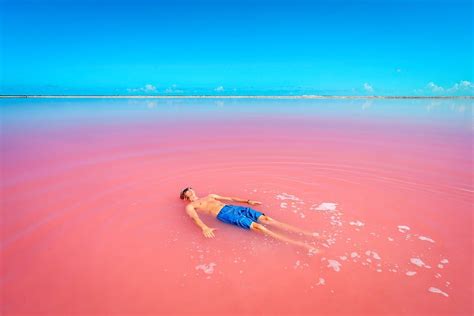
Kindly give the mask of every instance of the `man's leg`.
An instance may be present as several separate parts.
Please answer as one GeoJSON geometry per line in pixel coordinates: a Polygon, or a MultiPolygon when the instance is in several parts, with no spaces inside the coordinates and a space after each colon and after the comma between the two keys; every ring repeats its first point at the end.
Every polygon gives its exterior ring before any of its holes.
{"type": "Polygon", "coordinates": [[[310,250],[313,254],[319,252],[316,248],[310,245],[303,242],[291,239],[284,236],[280,234],[274,232],[270,230],[261,224],[254,222],[250,225],[251,229],[255,231],[263,233],[263,234],[271,236],[273,238],[295,245],[303,247],[307,250],[310,250]]]}
{"type": "Polygon", "coordinates": [[[315,237],[319,237],[319,233],[313,233],[290,225],[282,222],[280,222],[270,217],[265,215],[261,215],[260,217],[259,215],[258,221],[264,224],[286,230],[298,233],[298,234],[308,236],[315,237]]]}

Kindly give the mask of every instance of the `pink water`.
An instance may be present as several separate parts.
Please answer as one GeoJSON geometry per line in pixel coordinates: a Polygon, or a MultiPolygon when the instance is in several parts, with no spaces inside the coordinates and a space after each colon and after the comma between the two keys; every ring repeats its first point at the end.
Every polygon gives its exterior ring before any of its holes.
{"type": "Polygon", "coordinates": [[[356,315],[472,315],[472,291],[473,223],[472,106],[470,100],[433,102],[429,100],[352,101],[316,100],[171,100],[71,100],[2,100],[1,158],[1,315],[39,314],[60,315],[138,314],[261,315],[345,314],[356,315]],[[298,248],[205,216],[200,217],[208,226],[217,228],[215,239],[206,239],[186,214],[178,193],[184,186],[192,186],[200,197],[212,193],[262,201],[262,206],[253,207],[274,218],[324,235],[326,241],[314,244],[325,251],[321,256],[309,256],[298,248]]]}

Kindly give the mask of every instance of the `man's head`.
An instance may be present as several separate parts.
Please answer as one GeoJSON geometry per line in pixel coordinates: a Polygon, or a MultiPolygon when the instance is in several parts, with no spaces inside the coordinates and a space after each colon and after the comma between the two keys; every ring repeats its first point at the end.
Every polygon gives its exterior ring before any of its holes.
{"type": "Polygon", "coordinates": [[[195,194],[194,190],[190,187],[187,187],[183,189],[180,194],[180,199],[185,200],[190,200],[191,197],[195,196],[195,194]]]}

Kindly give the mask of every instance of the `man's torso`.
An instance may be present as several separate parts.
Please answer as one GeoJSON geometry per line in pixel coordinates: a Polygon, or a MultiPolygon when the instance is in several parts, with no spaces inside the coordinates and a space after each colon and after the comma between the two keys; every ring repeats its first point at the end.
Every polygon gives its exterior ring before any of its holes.
{"type": "Polygon", "coordinates": [[[215,217],[217,216],[219,212],[226,204],[223,203],[210,196],[206,196],[206,197],[199,198],[199,199],[195,201],[190,203],[198,212],[205,214],[211,215],[215,217]]]}

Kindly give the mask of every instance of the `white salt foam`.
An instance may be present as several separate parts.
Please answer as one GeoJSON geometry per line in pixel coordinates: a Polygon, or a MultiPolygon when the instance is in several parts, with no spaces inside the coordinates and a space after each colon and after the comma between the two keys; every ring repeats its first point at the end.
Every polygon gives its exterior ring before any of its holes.
{"type": "Polygon", "coordinates": [[[340,270],[341,265],[338,261],[330,259],[328,259],[328,267],[334,268],[333,269],[334,271],[339,272],[340,270]]]}
{"type": "Polygon", "coordinates": [[[411,263],[416,265],[420,267],[431,268],[431,267],[427,265],[419,258],[411,258],[410,261],[411,263]]]}
{"type": "Polygon", "coordinates": [[[408,276],[412,276],[416,275],[416,272],[414,271],[410,271],[406,272],[407,277],[408,276]]]}
{"type": "Polygon", "coordinates": [[[362,222],[357,220],[358,221],[351,221],[349,224],[353,226],[357,226],[360,227],[366,225],[362,222]]]}
{"type": "Polygon", "coordinates": [[[423,236],[419,236],[419,239],[424,241],[428,241],[432,243],[436,243],[435,242],[433,239],[423,236]]]}
{"type": "Polygon", "coordinates": [[[276,194],[276,198],[280,200],[287,200],[298,201],[302,201],[299,198],[294,195],[293,195],[286,193],[276,194]]]}
{"type": "Polygon", "coordinates": [[[408,231],[409,230],[411,229],[407,226],[403,225],[399,225],[398,228],[398,230],[402,233],[404,233],[408,231]]]}
{"type": "Polygon", "coordinates": [[[317,286],[321,285],[325,285],[325,279],[320,277],[319,280],[319,282],[315,285],[319,285],[317,286]]]}
{"type": "Polygon", "coordinates": [[[446,293],[437,288],[433,287],[431,287],[427,290],[430,292],[434,293],[441,294],[446,297],[450,296],[446,293]]]}
{"type": "Polygon", "coordinates": [[[210,263],[208,264],[204,264],[198,265],[194,268],[197,270],[201,269],[207,274],[212,274],[214,270],[214,266],[216,266],[216,264],[214,263],[210,263]]]}
{"type": "Polygon", "coordinates": [[[374,259],[379,260],[382,258],[374,251],[367,250],[365,254],[368,256],[372,256],[374,259]]]}
{"type": "Polygon", "coordinates": [[[321,211],[332,211],[336,210],[337,204],[338,203],[325,202],[323,203],[316,207],[315,208],[316,204],[311,207],[312,210],[321,211]]]}
{"type": "Polygon", "coordinates": [[[447,264],[449,262],[448,259],[444,259],[442,260],[441,261],[442,264],[447,264]]]}

